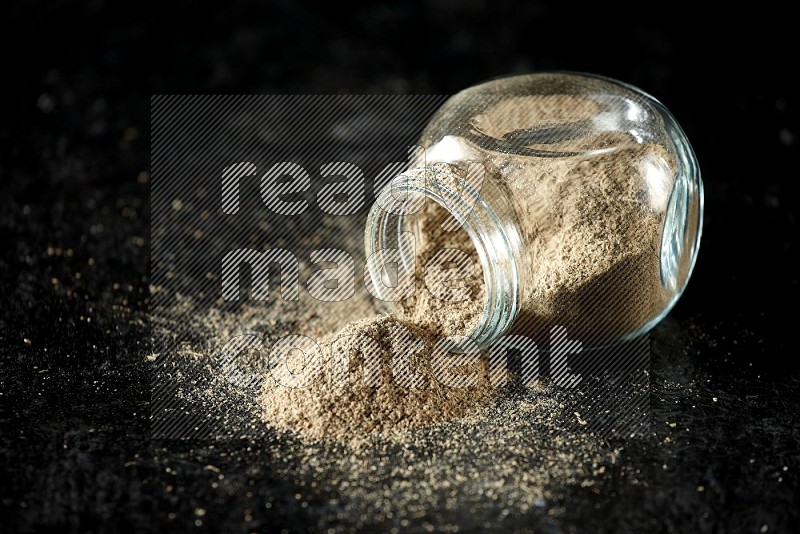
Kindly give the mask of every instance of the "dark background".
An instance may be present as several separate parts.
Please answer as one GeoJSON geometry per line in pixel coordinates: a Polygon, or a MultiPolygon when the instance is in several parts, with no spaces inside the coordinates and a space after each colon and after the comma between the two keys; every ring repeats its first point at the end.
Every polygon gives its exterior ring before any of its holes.
{"type": "MultiPolygon", "coordinates": [[[[229,444],[225,453],[198,443],[156,444],[149,439],[148,295],[149,97],[161,93],[451,93],[493,76],[542,69],[565,69],[593,72],[629,82],[658,97],[672,111],[694,144],[706,187],[705,231],[695,274],[669,321],[654,332],[654,442],[670,437],[677,444],[667,460],[657,447],[642,442],[627,447],[628,466],[652,466],[640,474],[645,484],[630,486],[610,477],[601,494],[565,502],[568,512],[552,530],[797,531],[799,377],[794,334],[797,329],[797,160],[800,137],[796,32],[788,18],[762,3],[706,21],[671,3],[585,8],[578,5],[440,0],[408,6],[380,4],[357,8],[331,2],[325,10],[290,1],[257,4],[180,2],[178,6],[85,2],[14,2],[2,6],[0,164],[0,507],[0,531],[194,529],[192,510],[201,505],[208,510],[211,530],[318,529],[313,510],[259,504],[290,481],[275,480],[268,471],[251,469],[259,460],[244,444],[229,444]],[[220,465],[230,480],[225,491],[211,489],[204,464],[220,465]],[[256,521],[247,525],[228,509],[255,508],[256,521]],[[168,481],[180,490],[166,496],[162,488],[168,481]],[[666,419],[680,421],[677,430],[663,424],[666,419]]],[[[538,524],[534,516],[497,522],[502,530],[538,524]]]]}

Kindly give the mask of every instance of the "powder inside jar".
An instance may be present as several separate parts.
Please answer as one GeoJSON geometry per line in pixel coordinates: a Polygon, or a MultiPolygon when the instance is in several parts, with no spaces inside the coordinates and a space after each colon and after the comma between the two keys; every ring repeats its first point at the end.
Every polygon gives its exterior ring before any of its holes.
{"type": "Polygon", "coordinates": [[[508,185],[516,197],[524,199],[519,203],[520,217],[525,223],[527,247],[524,252],[526,274],[520,313],[513,327],[514,332],[534,336],[544,335],[554,324],[566,328],[572,337],[590,343],[605,343],[637,330],[654,318],[663,307],[667,298],[660,276],[660,249],[666,196],[640,189],[647,173],[672,174],[672,163],[665,151],[657,145],[627,143],[607,153],[575,158],[543,158],[535,175],[510,166],[500,170],[501,174],[518,174],[508,185]],[[664,202],[662,206],[642,202],[644,196],[652,203],[664,202]]]}
{"type": "Polygon", "coordinates": [[[414,273],[415,291],[409,298],[397,302],[395,308],[400,317],[427,330],[438,338],[469,335],[477,325],[483,310],[484,300],[484,279],[477,252],[465,230],[459,228],[453,216],[438,203],[427,200],[421,211],[413,216],[413,222],[416,226],[417,263],[414,273]],[[456,276],[454,280],[448,280],[448,275],[456,276]]]}

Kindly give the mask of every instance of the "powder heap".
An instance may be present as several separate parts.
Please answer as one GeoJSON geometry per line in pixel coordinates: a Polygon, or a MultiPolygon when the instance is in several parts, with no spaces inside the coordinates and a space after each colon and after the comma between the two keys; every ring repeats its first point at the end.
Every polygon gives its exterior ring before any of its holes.
{"type": "Polygon", "coordinates": [[[444,383],[434,368],[434,353],[445,359],[445,353],[434,351],[435,345],[449,336],[463,336],[469,334],[476,324],[483,309],[483,277],[475,249],[465,231],[453,225],[452,216],[435,202],[428,201],[416,218],[416,260],[413,276],[415,287],[413,295],[397,304],[397,316],[379,316],[352,321],[337,333],[323,337],[321,358],[305,362],[317,376],[305,388],[288,387],[266,377],[260,399],[264,419],[275,428],[294,431],[308,438],[324,438],[353,442],[370,433],[397,432],[453,419],[486,407],[494,394],[487,378],[486,362],[475,354],[470,356],[446,355],[455,372],[471,378],[457,388],[444,383]],[[459,273],[458,280],[448,280],[446,274],[456,269],[459,273]]]}
{"type": "Polygon", "coordinates": [[[305,362],[313,376],[311,382],[301,387],[288,387],[267,376],[260,398],[264,419],[276,428],[298,432],[308,438],[324,438],[353,442],[363,435],[374,432],[402,431],[459,417],[486,406],[493,390],[488,382],[486,360],[476,355],[463,355],[435,353],[434,348],[438,338],[431,332],[392,316],[380,316],[351,323],[322,344],[322,357],[305,362]],[[434,361],[434,353],[439,355],[438,363],[447,358],[447,366],[459,382],[455,388],[445,385],[434,361]]]}

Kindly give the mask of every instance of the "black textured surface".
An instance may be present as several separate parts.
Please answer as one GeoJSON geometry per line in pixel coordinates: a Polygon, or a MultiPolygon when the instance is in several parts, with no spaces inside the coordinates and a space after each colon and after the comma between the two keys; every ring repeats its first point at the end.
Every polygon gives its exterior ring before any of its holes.
{"type": "Polygon", "coordinates": [[[578,15],[578,7],[492,2],[468,8],[440,0],[417,7],[377,6],[353,10],[333,3],[326,13],[292,1],[254,8],[238,4],[116,9],[111,4],[17,3],[3,7],[2,42],[6,80],[2,87],[0,211],[0,363],[0,523],[3,531],[195,530],[195,507],[206,509],[203,528],[235,531],[324,529],[326,491],[311,492],[303,508],[292,497],[308,481],[279,479],[252,444],[155,443],[149,439],[149,388],[147,307],[148,291],[148,111],[150,94],[189,92],[452,92],[495,75],[549,68],[590,71],[625,80],[657,96],[673,111],[695,146],[706,184],[706,228],[696,272],[682,301],[654,334],[653,439],[627,443],[623,459],[595,493],[574,487],[557,520],[547,520],[547,510],[533,510],[528,517],[497,515],[497,529],[514,530],[536,525],[548,530],[796,531],[800,433],[796,350],[798,145],[800,141],[798,85],[793,75],[792,31],[779,15],[749,13],[709,24],[677,10],[654,17],[634,8],[624,14],[599,9],[578,15]],[[753,36],[753,28],[765,29],[767,38],[753,36]]]}

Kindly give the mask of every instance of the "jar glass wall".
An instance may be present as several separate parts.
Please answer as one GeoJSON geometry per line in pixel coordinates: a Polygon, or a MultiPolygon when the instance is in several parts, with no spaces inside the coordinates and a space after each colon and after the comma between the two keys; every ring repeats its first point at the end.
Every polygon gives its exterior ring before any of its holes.
{"type": "MultiPolygon", "coordinates": [[[[479,259],[484,283],[482,315],[467,334],[482,347],[509,331],[538,338],[555,326],[566,328],[572,338],[599,345],[639,335],[653,327],[670,310],[685,289],[696,258],[702,226],[703,194],[698,165],[686,136],[666,108],[650,96],[630,86],[600,77],[568,73],[542,73],[498,79],[467,89],[448,100],[433,117],[420,138],[421,152],[410,168],[383,189],[368,217],[365,240],[368,258],[381,250],[398,248],[402,269],[414,269],[417,259],[413,248],[399,246],[398,236],[409,229],[408,220],[426,200],[445,207],[467,233],[479,259]]],[[[383,274],[379,262],[367,265],[373,281],[383,274]]]]}

